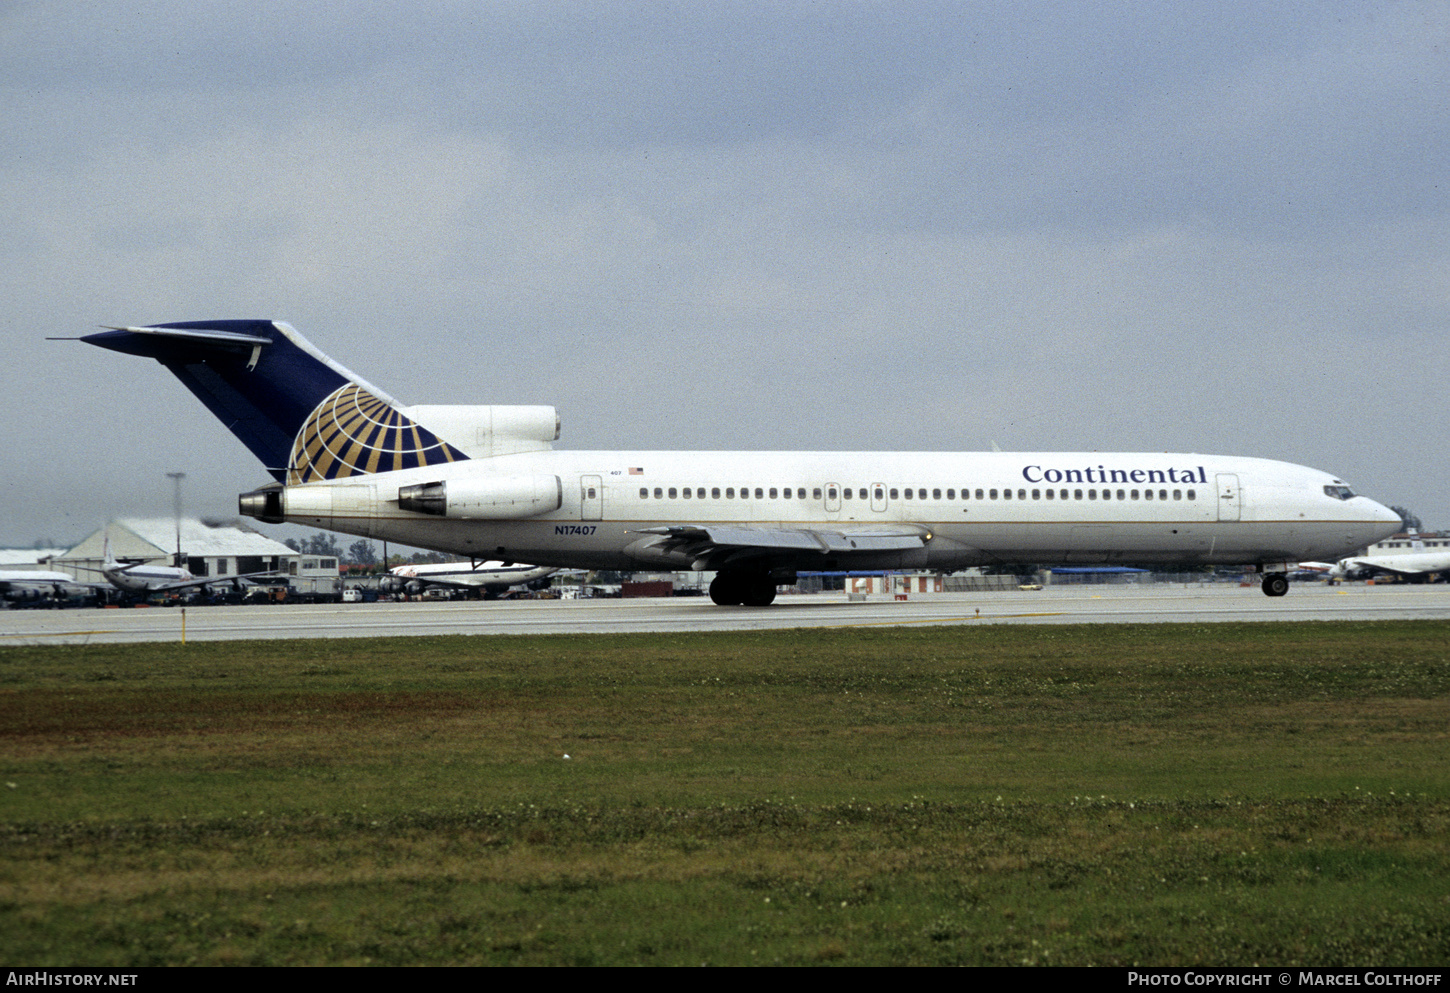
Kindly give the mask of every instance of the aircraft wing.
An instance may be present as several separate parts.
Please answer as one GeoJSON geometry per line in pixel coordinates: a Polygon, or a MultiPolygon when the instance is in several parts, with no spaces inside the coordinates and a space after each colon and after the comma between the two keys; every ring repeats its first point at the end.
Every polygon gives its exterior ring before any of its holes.
{"type": "Polygon", "coordinates": [[[915,551],[922,549],[932,536],[926,527],[917,525],[881,526],[836,529],[767,527],[738,524],[689,524],[643,529],[636,533],[661,536],[651,543],[651,551],[688,557],[695,570],[713,570],[752,559],[807,559],[813,555],[828,556],[915,551]]]}
{"type": "Polygon", "coordinates": [[[159,593],[172,592],[204,586],[216,585],[243,580],[249,580],[266,576],[274,576],[283,575],[278,569],[244,574],[230,574],[218,576],[195,578],[191,580],[150,587],[147,592],[152,594],[159,593]]]}

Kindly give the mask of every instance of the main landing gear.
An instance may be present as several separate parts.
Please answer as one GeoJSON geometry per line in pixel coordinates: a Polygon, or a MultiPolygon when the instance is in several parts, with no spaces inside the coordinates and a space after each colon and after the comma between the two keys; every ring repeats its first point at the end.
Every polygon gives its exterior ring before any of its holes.
{"type": "Polygon", "coordinates": [[[718,605],[741,605],[759,607],[771,605],[776,596],[776,581],[770,574],[762,573],[720,572],[710,584],[709,593],[713,602],[718,605]]]}
{"type": "Polygon", "coordinates": [[[1264,594],[1271,597],[1278,597],[1283,596],[1287,593],[1289,586],[1287,575],[1283,573],[1269,573],[1264,576],[1261,587],[1264,594]]]}

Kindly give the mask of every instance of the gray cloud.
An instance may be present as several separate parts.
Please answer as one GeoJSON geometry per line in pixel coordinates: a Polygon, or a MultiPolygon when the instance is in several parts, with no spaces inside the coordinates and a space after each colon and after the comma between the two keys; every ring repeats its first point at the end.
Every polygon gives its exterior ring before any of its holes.
{"type": "Polygon", "coordinates": [[[548,402],[561,408],[567,447],[986,448],[1188,449],[1280,457],[1343,473],[1365,491],[1450,527],[1443,447],[1422,429],[1446,379],[1446,11],[1437,4],[1120,8],[1107,5],[827,4],[302,4],[283,7],[153,3],[118,18],[101,5],[13,5],[0,14],[0,89],[9,125],[0,136],[0,288],[11,307],[0,543],[77,535],[115,513],[167,513],[166,471],[185,469],[191,509],[225,513],[262,471],[160,367],[43,337],[86,333],[97,324],[230,316],[286,318],[337,359],[410,402],[548,402]]]}

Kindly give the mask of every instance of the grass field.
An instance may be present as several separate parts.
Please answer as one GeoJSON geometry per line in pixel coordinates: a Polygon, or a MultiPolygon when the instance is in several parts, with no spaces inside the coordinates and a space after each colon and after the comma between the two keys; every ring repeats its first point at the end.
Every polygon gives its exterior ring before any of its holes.
{"type": "Polygon", "coordinates": [[[1450,624],[1407,622],[960,628],[622,636],[496,637],[0,649],[0,958],[11,965],[152,964],[1450,964],[1450,624]]]}

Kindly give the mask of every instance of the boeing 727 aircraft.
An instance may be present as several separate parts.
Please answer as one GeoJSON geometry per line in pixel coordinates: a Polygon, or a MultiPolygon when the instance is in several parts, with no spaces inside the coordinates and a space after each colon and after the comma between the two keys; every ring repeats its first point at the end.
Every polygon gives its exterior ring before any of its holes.
{"type": "Polygon", "coordinates": [[[1250,565],[1264,573],[1263,592],[1276,597],[1287,591],[1286,572],[1300,559],[1340,559],[1398,530],[1400,517],[1327,473],[1293,464],[1254,458],[1164,453],[1014,453],[554,451],[560,425],[554,408],[543,406],[406,406],[327,357],[285,323],[259,320],[221,320],[116,328],[81,339],[100,347],[156,359],[180,379],[264,464],[276,482],[240,497],[241,513],[269,523],[291,522],[468,556],[570,568],[716,570],[710,596],[718,604],[768,605],[799,570],[924,569],[947,571],[996,562],[1089,563],[1193,562],[1250,565]]]}

